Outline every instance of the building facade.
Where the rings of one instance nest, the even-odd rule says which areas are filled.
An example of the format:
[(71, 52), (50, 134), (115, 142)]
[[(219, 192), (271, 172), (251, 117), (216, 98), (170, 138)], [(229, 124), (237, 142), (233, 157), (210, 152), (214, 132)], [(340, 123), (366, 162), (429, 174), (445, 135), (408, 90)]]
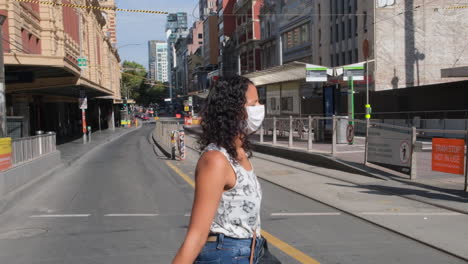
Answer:
[(260, 26), (260, 10), (263, 4), (263, 0), (240, 0), (235, 3), (233, 13), (236, 20), (236, 37), (237, 43), (236, 48), (238, 51), (239, 71), (241, 74), (245, 74), (256, 71), (261, 70), (261, 50), (259, 41), (261, 37)]
[(104, 31), (106, 35), (110, 40), (110, 41), (114, 48), (116, 48), (117, 41), (116, 28), (116, 11), (111, 9), (115, 9), (117, 7), (115, 1), (116, 0), (99, 0), (100, 5), (103, 7), (107, 8), (111, 8), (110, 10), (106, 10), (106, 12), (102, 13), (106, 20), (106, 24), (104, 28)]
[(149, 66), (148, 77), (152, 83), (159, 82), (168, 82), (168, 73), (167, 69), (168, 65), (168, 58), (167, 60), (168, 55), (167, 42), (165, 41), (151, 40), (148, 42), (149, 62)]
[(205, 20), (207, 16), (214, 14), (217, 12), (217, 1), (219, 0), (199, 0), (199, 20), (197, 21), (203, 21)]
[[(100, 11), (67, 7), (58, 5), (52, 6), (33, 3), (13, 2), (2, 0), (0, 4), (0, 13), (7, 16), (3, 29), (3, 37), (5, 64), (7, 108), (8, 115), (23, 118), (23, 128), (20, 136), (32, 135), (38, 130), (47, 131), (55, 131), (59, 142), (82, 133), (81, 124), (81, 111), (78, 107), (79, 93), (87, 95), (89, 101), (87, 115), (88, 122), (95, 130), (114, 126), (114, 103), (121, 103), (120, 86), (120, 59), (106, 30), (106, 23), (110, 23)], [(99, 1), (63, 1), (64, 3), (101, 5)], [(78, 67), (78, 57), (87, 58), (87, 69)]]
[[(236, 19), (233, 13), (236, 0), (219, 0), (218, 9), (218, 29), (219, 49), (218, 62), (220, 75), (227, 76), (238, 73), (237, 58), (238, 56), (235, 48), (229, 49), (229, 47), (235, 46), (236, 40), (234, 39), (236, 27)], [(224, 56), (224, 54), (229, 54), (229, 56)]]
[[(176, 66), (176, 51), (175, 44), (180, 37), (186, 37), (188, 34), (188, 30), (187, 13), (183, 12), (173, 13), (167, 16), (166, 30), (168, 53), (168, 78), (171, 86), (176, 86), (176, 77), (173, 73)], [(172, 90), (171, 92), (171, 98), (172, 96)]]

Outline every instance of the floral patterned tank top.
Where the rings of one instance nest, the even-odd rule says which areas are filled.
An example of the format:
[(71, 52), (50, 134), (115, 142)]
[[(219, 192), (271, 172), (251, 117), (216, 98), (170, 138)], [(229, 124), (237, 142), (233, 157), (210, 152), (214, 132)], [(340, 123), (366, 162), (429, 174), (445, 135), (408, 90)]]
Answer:
[(255, 229), (258, 237), (260, 234), (261, 223), (260, 218), (260, 211), (262, 196), (262, 190), (254, 170), (248, 171), (238, 163), (233, 161), (225, 149), (214, 144), (210, 144), (203, 152), (212, 151), (218, 151), (224, 154), (232, 167), (236, 175), (236, 183), (233, 188), (224, 192), (222, 196), (218, 207), (217, 212), (210, 229), (211, 233), (221, 233), (228, 237), (239, 238), (252, 238)]

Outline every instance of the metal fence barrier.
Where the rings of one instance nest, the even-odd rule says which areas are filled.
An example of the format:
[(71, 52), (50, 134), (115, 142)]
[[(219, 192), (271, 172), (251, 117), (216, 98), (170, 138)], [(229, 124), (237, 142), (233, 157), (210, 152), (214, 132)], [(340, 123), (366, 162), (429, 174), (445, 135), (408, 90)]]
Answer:
[(12, 165), (16, 166), (22, 163), (35, 159), (39, 157), (56, 151), (56, 134), (52, 132), (46, 134), (29, 137), (13, 139), (12, 142)]

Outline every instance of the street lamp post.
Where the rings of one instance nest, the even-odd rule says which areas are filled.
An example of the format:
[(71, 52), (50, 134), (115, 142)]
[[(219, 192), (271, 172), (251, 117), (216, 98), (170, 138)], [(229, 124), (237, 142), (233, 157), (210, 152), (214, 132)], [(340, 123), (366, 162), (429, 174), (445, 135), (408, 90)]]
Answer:
[(3, 39), (3, 25), (4, 23), (7, 18), (5, 15), (0, 15), (0, 38), (1, 36), (0, 43), (0, 127), (0, 137), (6, 137), (7, 135), (6, 118), (6, 104), (5, 89), (6, 91), (5, 84), (5, 73), (4, 62)]

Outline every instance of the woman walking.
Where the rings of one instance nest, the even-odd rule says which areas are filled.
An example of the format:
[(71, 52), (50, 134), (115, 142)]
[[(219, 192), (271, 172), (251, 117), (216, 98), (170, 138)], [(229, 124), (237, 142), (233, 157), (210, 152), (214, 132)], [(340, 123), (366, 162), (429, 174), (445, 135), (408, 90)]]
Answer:
[(259, 254), (262, 250), (264, 242), (260, 235), (260, 208), (262, 196), (262, 191), (249, 159), (251, 155), (248, 135), (258, 130), (264, 120), (265, 108), (259, 102), (257, 89), (254, 84), (245, 78), (236, 76), (227, 80), (221, 80), (212, 89), (207, 100), (205, 110), (202, 114), (202, 123), (203, 133), (200, 141), (203, 152), (198, 162), (196, 170), (196, 183), (195, 194), (190, 223), (184, 242), (173, 260), (173, 264), (205, 263), (206, 264), (237, 263), (241, 264), (258, 263)]

